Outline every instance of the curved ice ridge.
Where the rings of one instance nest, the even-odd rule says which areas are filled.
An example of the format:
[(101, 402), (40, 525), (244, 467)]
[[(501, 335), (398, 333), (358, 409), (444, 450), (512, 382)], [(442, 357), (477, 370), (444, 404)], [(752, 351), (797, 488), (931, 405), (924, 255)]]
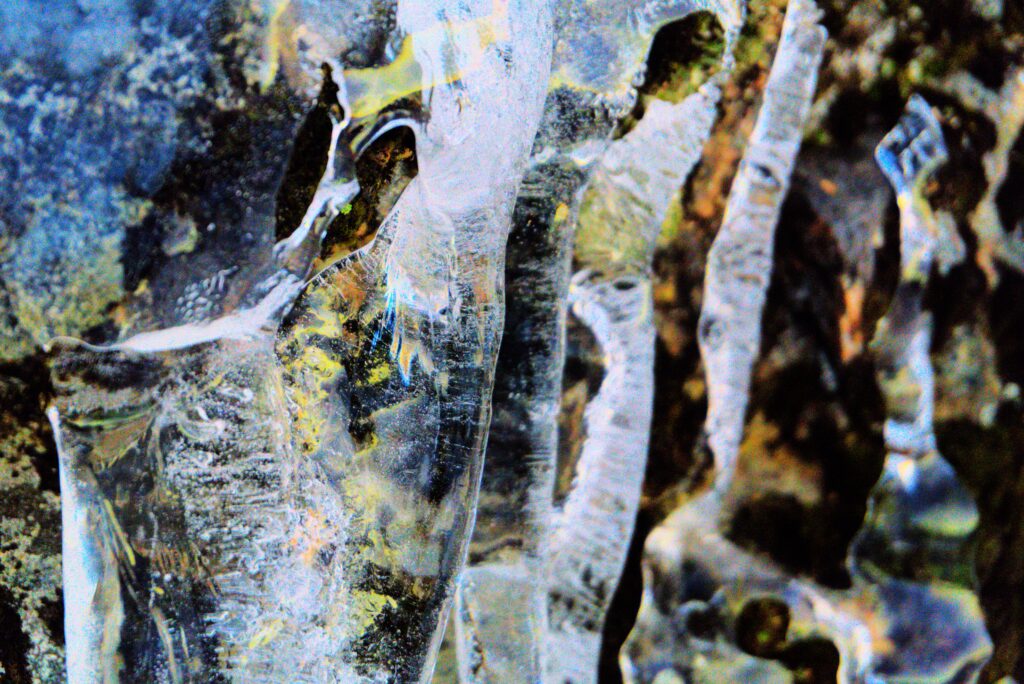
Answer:
[(626, 136), (612, 143), (597, 169), (584, 197), (577, 236), (577, 254), (588, 255), (583, 242), (593, 250), (571, 282), (568, 300), (577, 318), (593, 332), (605, 361), (605, 376), (598, 392), (585, 408), (583, 445), (567, 501), (555, 511), (548, 561), (550, 628), (546, 636), (547, 682), (596, 682), (604, 620), (623, 567), (639, 505), (653, 411), (655, 335), (651, 289), (651, 266), (656, 240), (667, 210), (701, 155), (715, 118), (719, 89), (709, 84), (677, 105), (657, 100), (650, 102), (641, 121)]

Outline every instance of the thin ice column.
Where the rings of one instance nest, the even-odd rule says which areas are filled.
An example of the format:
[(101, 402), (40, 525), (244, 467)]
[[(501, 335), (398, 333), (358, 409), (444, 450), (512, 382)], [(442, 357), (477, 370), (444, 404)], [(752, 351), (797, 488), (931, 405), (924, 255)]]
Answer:
[(677, 105), (658, 100), (650, 102), (637, 127), (611, 145), (595, 172), (582, 204), (575, 252), (582, 269), (574, 275), (569, 294), (572, 311), (595, 338), (605, 363), (601, 387), (585, 408), (583, 441), (571, 488), (564, 503), (556, 507), (548, 565), (550, 625), (546, 643), (548, 682), (596, 682), (603, 624), (624, 563), (639, 504), (653, 411), (655, 335), (651, 289), (651, 260), (665, 214), (699, 158), (714, 121), (719, 93), (717, 83), (709, 83)]
[(812, 0), (794, 0), (787, 8), (781, 39), (765, 89), (763, 102), (731, 190), (723, 222), (708, 254), (698, 340), (708, 379), (708, 413), (704, 429), (714, 458), (719, 488), (725, 488), (731, 479), (741, 439), (749, 393), (751, 371), (760, 346), (761, 317), (771, 272), (775, 228), (802, 140), (803, 127), (809, 113), (826, 38), (825, 30), (817, 24), (819, 14)]

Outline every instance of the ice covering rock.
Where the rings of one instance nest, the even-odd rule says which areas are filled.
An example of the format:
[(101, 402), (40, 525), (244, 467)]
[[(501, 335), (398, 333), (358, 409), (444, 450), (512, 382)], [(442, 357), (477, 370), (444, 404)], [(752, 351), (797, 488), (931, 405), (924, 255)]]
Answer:
[[(416, 143), (420, 170), (382, 227), (372, 245), (318, 275), (299, 304), (283, 344), (297, 371), (293, 397), (299, 408), (297, 428), (311, 446), (311, 456), (342, 481), (352, 506), (350, 575), (379, 603), (363, 641), (378, 668), (391, 667), (401, 682), (428, 675), (440, 640), (449, 598), (468, 544), (490, 411), (489, 398), (502, 321), (504, 251), (513, 204), (541, 110), (546, 79), (536, 80), (548, 69), (551, 17), (540, 3), (514, 3), (487, 29), (504, 42), (484, 52), (466, 77), (430, 92), (431, 115)], [(502, 141), (503, 154), (493, 153), (494, 135)], [(399, 668), (402, 661), (416, 664), (423, 672)], [(447, 69), (439, 54), (430, 63)], [(502, 52), (510, 51), (514, 59), (506, 65)]]
[[(488, 399), (502, 317), (503, 252), (514, 199), (541, 111), (550, 53), (550, 15), (539, 2), (501, 4), (404, 3), (397, 19), (417, 66), (425, 109), (416, 137), (420, 171), (370, 245), (305, 283), (325, 229), (356, 192), (350, 157), (365, 145), (375, 126), (345, 132), (349, 114), (372, 118), (372, 104), (393, 102), (407, 84), (389, 79), (368, 95), (335, 83), (334, 123), (325, 170), (300, 225), (278, 243), (236, 254), (241, 264), (202, 283), (165, 308), (154, 325), (113, 345), (95, 346), (72, 340), (55, 342), (54, 378), (60, 394), (51, 414), (59, 440), (63, 489), (69, 681), (231, 681), (421, 681), (429, 678), (456, 575), (465, 557), (489, 413)], [(492, 148), (494, 134), (504, 141), (500, 153)], [(341, 81), (340, 67), (324, 71)], [(346, 69), (356, 83), (365, 75)]]
[[(57, 0), (0, 2), (0, 394), (14, 406), (0, 415), (0, 615), (20, 642), (0, 650), (0, 678), (46, 682), (426, 682), (447, 632), (447, 665), (439, 682), (595, 682), (604, 625), (636, 517), (652, 412), (654, 342), (650, 265), (659, 226), (707, 140), (744, 17), (742, 0)], [(985, 352), (976, 370), (931, 369), (932, 321), (923, 300), (933, 266), (945, 273), (970, 253), (1004, 297), (1023, 261), (1019, 227), (1000, 225), (1015, 174), (1012, 151), (1023, 121), (1021, 70), (1010, 68), (998, 93), (970, 74), (899, 73), (947, 92), (996, 126), (975, 173), (989, 184), (977, 205), (932, 213), (923, 188), (946, 154), (936, 114), (918, 96), (876, 152), (884, 175), (850, 164), (851, 178), (838, 178), (831, 144), (805, 190), (815, 212), (834, 226), (846, 262), (842, 360), (861, 355), (877, 245), (893, 185), (900, 210), (900, 267), (896, 292), (869, 348), (886, 405), (884, 474), (870, 492), (869, 512), (845, 559), (851, 586), (842, 590), (793, 575), (730, 539), (745, 484), (737, 464), (780, 210), (806, 123), (837, 112), (830, 105), (853, 72), (832, 66), (830, 93), (809, 113), (825, 38), (812, 0), (790, 0), (763, 102), (709, 258), (698, 338), (709, 381), (706, 438), (715, 462), (714, 483), (653, 531), (645, 548), (643, 606), (621, 661), (628, 682), (725, 681), (959, 682), (973, 680), (991, 651), (975, 592), (971, 547), (979, 510), (940, 450), (934, 424), (935, 388), (984, 378), (985, 386), (962, 399), (989, 429), (1004, 421), (1020, 389), (998, 375), (1009, 345), (954, 327), (947, 347)], [(643, 116), (625, 133), (654, 36), (666, 25), (698, 12), (713, 14), (725, 38), (716, 78), (676, 105), (645, 96)], [(897, 22), (880, 11), (855, 68), (881, 73)], [(866, 1), (837, 23), (844, 38), (862, 29)], [(998, 51), (987, 28), (976, 68), (991, 83), (987, 54)], [(753, 64), (762, 27), (751, 27), (739, 56)], [(376, 177), (365, 170), (393, 152), (405, 162)], [(49, 472), (43, 399), (53, 428), (53, 473)], [(956, 220), (978, 234), (978, 244), (958, 242)], [(744, 104), (763, 84), (738, 78)], [(949, 119), (971, 141), (973, 118)], [(415, 151), (391, 135), (415, 135)], [(582, 367), (586, 379), (561, 391)]]

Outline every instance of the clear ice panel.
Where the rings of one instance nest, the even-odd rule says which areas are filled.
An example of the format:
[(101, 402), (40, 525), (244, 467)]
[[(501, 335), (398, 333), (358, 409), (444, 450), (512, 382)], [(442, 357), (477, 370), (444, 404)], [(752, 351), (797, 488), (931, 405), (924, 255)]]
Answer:
[[(415, 130), (419, 172), (368, 246), (305, 281), (326, 226), (357, 190), (345, 174), (355, 141), (340, 139), (350, 118), (335, 120), (331, 154), (306, 216), (290, 234), (212, 289), (235, 293), (206, 318), (170, 315), (171, 326), (141, 331), (114, 345), (98, 347), (67, 339), (55, 342), (54, 380), (60, 393), (50, 414), (59, 438), (64, 501), (69, 679), (73, 682), (155, 681), (371, 682), (428, 680), (472, 523), (490, 408), (489, 399), (503, 311), (504, 250), (514, 200), (542, 109), (551, 44), (551, 16), (543, 2), (399, 3), (397, 19), (417, 67), (426, 114)], [(334, 69), (341, 113), (367, 115), (367, 94), (349, 96), (344, 82), (366, 83), (367, 73)], [(377, 100), (395, 97), (408, 83), (394, 78), (380, 85)]]

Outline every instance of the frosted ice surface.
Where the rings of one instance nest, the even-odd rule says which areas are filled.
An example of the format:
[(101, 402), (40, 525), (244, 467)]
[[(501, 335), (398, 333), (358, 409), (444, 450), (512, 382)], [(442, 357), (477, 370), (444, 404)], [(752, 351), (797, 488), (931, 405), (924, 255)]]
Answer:
[(669, 206), (698, 160), (714, 120), (718, 88), (711, 84), (676, 105), (657, 100), (650, 103), (637, 127), (611, 145), (595, 171), (582, 203), (575, 254), (584, 268), (573, 276), (568, 297), (574, 314), (593, 334), (606, 364), (600, 388), (585, 408), (583, 445), (566, 502), (556, 507), (548, 556), (549, 628), (545, 640), (547, 682), (596, 682), (602, 627), (625, 559), (639, 503), (653, 407), (654, 345), (655, 341), (650, 267), (656, 239)]
[[(465, 553), (474, 512), (490, 409), (488, 402), (502, 321), (504, 249), (514, 201), (541, 111), (549, 56), (550, 14), (539, 4), (522, 1), (497, 10), (475, 40), (497, 39), (494, 47), (471, 59), (461, 80), (429, 90), (430, 117), (417, 136), (418, 175), (407, 187), (371, 245), (318, 275), (301, 301), (281, 342), (290, 369), (294, 368), (293, 398), (300, 410), (295, 424), (312, 457), (340, 480), (354, 510), (348, 575), (388, 604), (368, 625), (363, 646), (381, 672), (390, 667), (400, 682), (427, 676), (443, 632), (444, 618)], [(422, 4), (412, 13), (399, 15), (400, 21), (421, 21)], [(434, 65), (449, 67), (438, 52), (430, 57)], [(478, 22), (479, 15), (458, 18)]]
[(64, 504), (65, 593), (68, 676), (71, 682), (149, 681), (174, 682), (229, 676), (253, 681), (280, 681), (283, 653), (298, 664), (295, 681), (326, 681), (344, 621), (315, 639), (304, 639), (309, 621), (323, 616), (344, 586), (339, 565), (298, 562), (306, 554), (304, 528), (328, 531), (341, 525), (346, 513), (312, 464), (297, 459), (289, 437), (282, 368), (274, 353), (274, 330), (299, 293), (327, 224), (359, 189), (338, 146), (343, 119), (334, 118), (328, 163), (309, 209), (291, 236), (237, 272), (237, 278), (213, 284), (208, 293), (225, 297), (224, 315), (195, 321), (183, 312), (180, 325), (139, 333), (111, 346), (97, 347), (68, 338), (55, 339), (54, 382), (59, 394), (50, 414), (58, 439)]

